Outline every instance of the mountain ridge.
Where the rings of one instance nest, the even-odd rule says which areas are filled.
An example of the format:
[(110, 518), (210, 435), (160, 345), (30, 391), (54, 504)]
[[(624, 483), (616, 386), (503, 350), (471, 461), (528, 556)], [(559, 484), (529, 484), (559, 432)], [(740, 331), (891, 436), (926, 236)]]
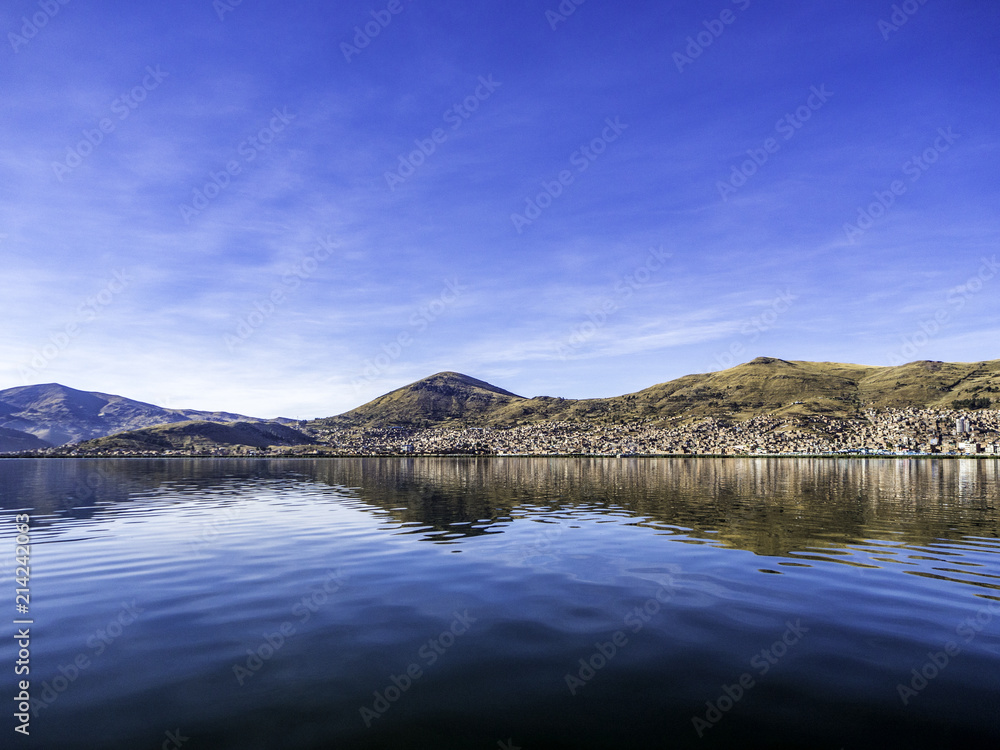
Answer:
[[(203, 450), (218, 445), (258, 448), (267, 445), (309, 445), (323, 431), (406, 428), (511, 427), (552, 421), (599, 425), (644, 422), (662, 426), (691, 424), (710, 417), (734, 424), (765, 415), (786, 419), (806, 417), (861, 418), (868, 409), (1000, 407), (1000, 359), (963, 364), (924, 360), (889, 367), (760, 357), (725, 370), (687, 375), (631, 393), (608, 398), (572, 399), (544, 396), (528, 398), (476, 378), (453, 371), (440, 372), (391, 391), (342, 414), (307, 421), (259, 420), (232, 413), (169, 409), (108, 394), (78, 391), (55, 383), (0, 390), (0, 453), (118, 437), (117, 445), (178, 450)], [(217, 425), (245, 425), (231, 429), (217, 429)]]
[(1000, 359), (973, 363), (949, 363), (926, 360), (888, 367), (829, 362), (794, 361), (770, 357), (761, 357), (722, 371), (687, 375), (631, 393), (607, 398), (575, 399), (541, 396), (528, 399), (471, 377), (448, 371), (411, 383), (342, 414), (308, 422), (323, 427), (428, 426), (505, 426), (544, 421), (612, 422), (651, 419), (698, 419), (711, 416), (741, 421), (764, 414), (858, 416), (867, 408), (945, 407), (955, 400), (990, 397), (1000, 391)]
[(261, 449), (275, 446), (310, 445), (315, 442), (302, 432), (276, 422), (249, 422), (241, 421), (226, 423), (199, 421), (184, 421), (132, 430), (81, 442), (77, 446), (83, 451), (137, 451), (160, 450), (203, 452), (221, 449)]
[(194, 419), (211, 422), (255, 421), (253, 417), (225, 412), (204, 411), (189, 409), (170, 409), (112, 394), (74, 389), (57, 383), (49, 383), (10, 388), (0, 391), (0, 427), (33, 436), (53, 445), (62, 445), (129, 430)]

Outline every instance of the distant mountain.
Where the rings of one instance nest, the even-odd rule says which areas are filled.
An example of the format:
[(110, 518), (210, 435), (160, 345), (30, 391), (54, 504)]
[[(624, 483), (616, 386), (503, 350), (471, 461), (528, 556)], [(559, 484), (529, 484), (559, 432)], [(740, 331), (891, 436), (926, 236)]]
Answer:
[(270, 446), (307, 445), (313, 442), (307, 435), (276, 422), (246, 422), (222, 423), (203, 421), (189, 421), (129, 431), (80, 443), (74, 448), (81, 452), (95, 451), (100, 452), (120, 450), (129, 451), (149, 451), (180, 450), (196, 452), (222, 448), (228, 449), (241, 446), (249, 448), (266, 448)]
[(430, 424), (478, 422), (484, 420), (510, 404), (525, 401), (522, 397), (483, 381), (454, 372), (442, 372), (395, 390), (342, 415), (322, 421), (363, 426), (378, 425), (424, 426)]
[(548, 397), (524, 398), (484, 382), (456, 373), (441, 373), (396, 390), (344, 414), (311, 423), (317, 426), (419, 426), (442, 425), (499, 426), (557, 420), (606, 423), (650, 419), (693, 420), (711, 416), (743, 420), (760, 414), (854, 416), (869, 408), (950, 407), (976, 397), (1000, 404), (1000, 360), (971, 363), (916, 362), (896, 367), (793, 361), (764, 357), (718, 372), (689, 375), (630, 394), (611, 398), (574, 400)]
[(0, 392), (0, 427), (30, 434), (55, 446), (103, 436), (118, 432), (195, 419), (216, 422), (230, 422), (252, 418), (237, 414), (180, 409), (169, 409), (115, 395), (80, 391), (57, 384), (46, 384), (11, 388)]
[(5, 428), (0, 428), (0, 453), (30, 450), (36, 450), (44, 448), (51, 447), (51, 444), (36, 437), (28, 433)]

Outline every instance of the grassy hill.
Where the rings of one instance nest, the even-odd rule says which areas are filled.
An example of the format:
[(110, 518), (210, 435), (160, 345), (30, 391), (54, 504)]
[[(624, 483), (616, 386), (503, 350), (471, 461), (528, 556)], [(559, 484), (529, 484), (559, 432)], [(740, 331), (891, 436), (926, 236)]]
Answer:
[(916, 362), (894, 368), (835, 363), (792, 361), (763, 357), (720, 372), (690, 375), (626, 395), (603, 399), (524, 398), (481, 381), (454, 373), (442, 373), (401, 388), (342, 415), (312, 423), (318, 426), (500, 426), (556, 420), (604, 423), (650, 419), (688, 422), (710, 416), (744, 420), (760, 414), (854, 416), (869, 408), (952, 407), (958, 402), (981, 399), (1000, 404), (1000, 360), (975, 363)]
[(340, 416), (318, 421), (330, 425), (337, 424), (359, 426), (397, 425), (415, 427), (442, 424), (471, 424), (491, 419), (492, 415), (510, 404), (526, 401), (527, 399), (480, 380), (454, 372), (442, 372), (395, 390)]
[(240, 446), (259, 449), (271, 446), (304, 445), (312, 444), (312, 440), (304, 434), (287, 426), (273, 422), (238, 422), (225, 424), (205, 421), (187, 421), (125, 432), (80, 443), (76, 449), (82, 452), (102, 452), (119, 450), (132, 451), (162, 451), (166, 450), (207, 451), (217, 448), (231, 448)]

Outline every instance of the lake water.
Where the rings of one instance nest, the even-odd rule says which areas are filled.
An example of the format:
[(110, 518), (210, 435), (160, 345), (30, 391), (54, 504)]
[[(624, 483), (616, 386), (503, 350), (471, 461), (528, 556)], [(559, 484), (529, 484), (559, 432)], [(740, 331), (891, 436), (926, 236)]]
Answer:
[[(452, 748), (986, 748), (1000, 741), (1000, 462), (993, 460), (762, 459), (383, 459), (300, 460), (0, 460), (0, 560), (7, 636), (0, 645), (0, 688), (7, 707), (0, 731), (0, 747), (57, 749)], [(17, 642), (17, 617), (30, 617), (30, 736), (15, 733)], [(31, 515), (30, 613), (15, 614), (15, 514)]]

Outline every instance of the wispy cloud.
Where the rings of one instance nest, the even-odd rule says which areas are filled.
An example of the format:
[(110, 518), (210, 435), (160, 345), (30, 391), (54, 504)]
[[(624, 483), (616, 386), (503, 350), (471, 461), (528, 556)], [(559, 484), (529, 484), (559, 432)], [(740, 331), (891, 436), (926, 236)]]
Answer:
[[(2, 81), (12, 105), (0, 124), (0, 310), (0, 380), (17, 385), (20, 364), (67, 323), (116, 268), (127, 268), (136, 280), (44, 370), (46, 379), (137, 397), (265, 415), (334, 413), (441, 368), (498, 376), (506, 387), (559, 395), (613, 393), (702, 369), (737, 338), (752, 355), (876, 360), (997, 248), (997, 100), (982, 67), (1000, 11), (986, 4), (928, 4), (902, 34), (886, 42), (877, 29), (879, 9), (855, 11), (791, 2), (754, 5), (682, 75), (670, 55), (705, 18), (698, 4), (587, 4), (554, 34), (540, 5), (415, 3), (349, 65), (338, 47), (372, 8), (359, 2), (282, 4), (265, 0), (241, 5), (221, 23), (209, 3), (116, 7), (69, 4), (25, 49), (6, 52)], [(927, 146), (939, 127), (953, 127), (962, 137), (855, 245), (844, 238), (843, 225)], [(821, 84), (836, 93), (734, 196), (721, 201), (716, 184)], [(920, 353), (930, 358), (984, 359), (997, 324), (996, 297), (984, 294)], [(452, 308), (359, 390), (356, 375), (450, 277), (469, 287)], [(236, 351), (224, 339), (297, 267), (318, 237), (332, 237), (338, 250), (300, 283)], [(170, 74), (144, 97), (61, 182), (51, 166), (79, 144), (157, 64)], [(509, 218), (565, 169), (574, 179), (521, 235)], [(448, 135), (412, 176), (392, 191), (384, 175), (440, 128)], [(752, 343), (739, 332), (786, 288), (799, 296), (793, 308)], [(661, 245), (671, 260), (625, 300), (612, 290)], [(571, 156), (598, 138), (608, 117), (629, 127), (582, 170)], [(474, 95), (482, 75), (501, 83), (456, 129), (445, 115)], [(610, 298), (616, 311), (561, 357), (559, 349)], [(178, 208), (214, 182), (218, 190), (188, 222)], [(0, 14), (0, 29), (14, 28), (27, 5)], [(268, 133), (276, 109), (295, 115), (285, 128)]]

